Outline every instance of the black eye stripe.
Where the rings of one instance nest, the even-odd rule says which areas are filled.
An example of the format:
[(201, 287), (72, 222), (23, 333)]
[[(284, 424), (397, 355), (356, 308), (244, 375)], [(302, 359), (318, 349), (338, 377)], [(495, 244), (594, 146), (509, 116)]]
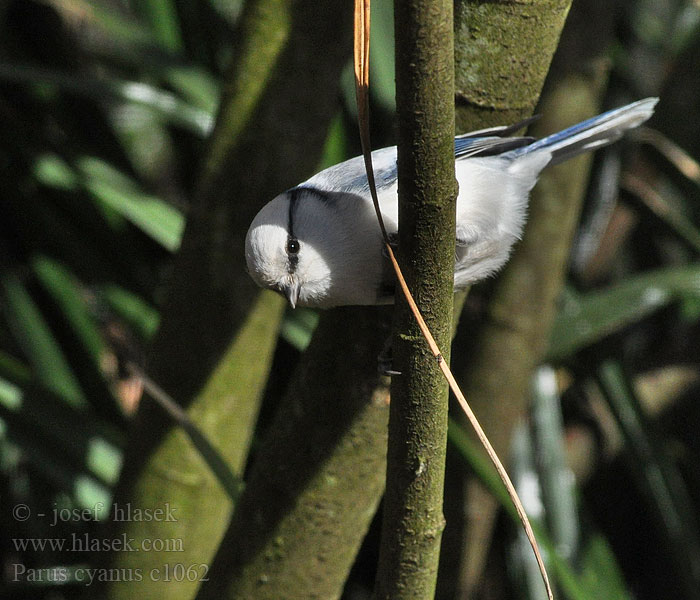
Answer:
[(290, 239), (296, 239), (293, 231), (294, 217), (297, 205), (299, 198), (299, 192), (298, 188), (294, 188), (289, 191), (289, 199), (288, 222), (287, 231)]
[(295, 272), (298, 264), (299, 258), (298, 254), (300, 247), (299, 240), (295, 237), (293, 228), (294, 216), (299, 197), (299, 191), (296, 187), (288, 191), (289, 193), (288, 227), (287, 228), (288, 236), (285, 250), (287, 254), (288, 262), (288, 272), (291, 274)]

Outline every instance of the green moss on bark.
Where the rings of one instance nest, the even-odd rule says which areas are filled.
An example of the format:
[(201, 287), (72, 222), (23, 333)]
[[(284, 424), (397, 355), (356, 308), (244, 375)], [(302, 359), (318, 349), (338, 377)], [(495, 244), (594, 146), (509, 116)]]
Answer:
[(516, 122), (522, 117), (530, 114), (536, 104), (572, 0), (534, 0), (513, 2), (507, 1), (455, 0), (456, 37), (469, 41), (460, 46), (456, 58), (456, 103), (472, 108), (467, 115), (457, 117), (457, 130), (467, 130)]
[(310, 346), (306, 352), (271, 427), (248, 479), (236, 513), (210, 571), (210, 580), (199, 590), (198, 600), (226, 598), (233, 600), (325, 600), (339, 597), (351, 566), (380, 499), (383, 488), (388, 410), (388, 386), (377, 374), (377, 358), (389, 330), (389, 310), (346, 308), (324, 313)]

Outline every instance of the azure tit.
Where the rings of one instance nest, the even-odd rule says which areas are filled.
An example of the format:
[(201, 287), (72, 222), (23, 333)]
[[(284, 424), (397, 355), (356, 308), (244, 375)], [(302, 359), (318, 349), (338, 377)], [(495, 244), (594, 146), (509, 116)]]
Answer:
[[(246, 236), (245, 249), (248, 271), (258, 285), (281, 292), (293, 306), (330, 307), (344, 305), (371, 305), (393, 302), (395, 282), (393, 271), (388, 262), (373, 207), (362, 157), (356, 157), (322, 171), (305, 182), (279, 195), (262, 208), (253, 221)], [(617, 141), (628, 130), (638, 126), (651, 117), (657, 98), (648, 98), (610, 111), (539, 140), (528, 137), (507, 137), (524, 125), (491, 128), (455, 137), (455, 165), (459, 191), (456, 208), (456, 248), (454, 286), (456, 292), (494, 273), (505, 264), (514, 243), (521, 235), (526, 217), (528, 196), (543, 168)], [(372, 155), (380, 207), (390, 238), (398, 234), (398, 213), (396, 147), (375, 150)]]

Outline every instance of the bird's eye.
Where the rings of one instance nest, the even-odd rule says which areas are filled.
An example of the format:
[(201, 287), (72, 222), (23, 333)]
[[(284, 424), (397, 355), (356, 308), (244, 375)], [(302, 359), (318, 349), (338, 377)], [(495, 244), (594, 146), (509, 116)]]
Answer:
[(297, 254), (300, 250), (300, 244), (298, 240), (294, 238), (291, 238), (287, 240), (286, 250), (288, 254)]

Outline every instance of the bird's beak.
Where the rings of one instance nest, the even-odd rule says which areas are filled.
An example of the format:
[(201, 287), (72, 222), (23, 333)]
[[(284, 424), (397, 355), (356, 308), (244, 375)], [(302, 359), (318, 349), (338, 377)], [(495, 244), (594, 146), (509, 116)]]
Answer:
[(283, 288), (283, 292), (287, 299), (293, 309), (295, 308), (299, 297), (300, 290), (300, 286), (299, 282), (295, 280), (288, 285)]

